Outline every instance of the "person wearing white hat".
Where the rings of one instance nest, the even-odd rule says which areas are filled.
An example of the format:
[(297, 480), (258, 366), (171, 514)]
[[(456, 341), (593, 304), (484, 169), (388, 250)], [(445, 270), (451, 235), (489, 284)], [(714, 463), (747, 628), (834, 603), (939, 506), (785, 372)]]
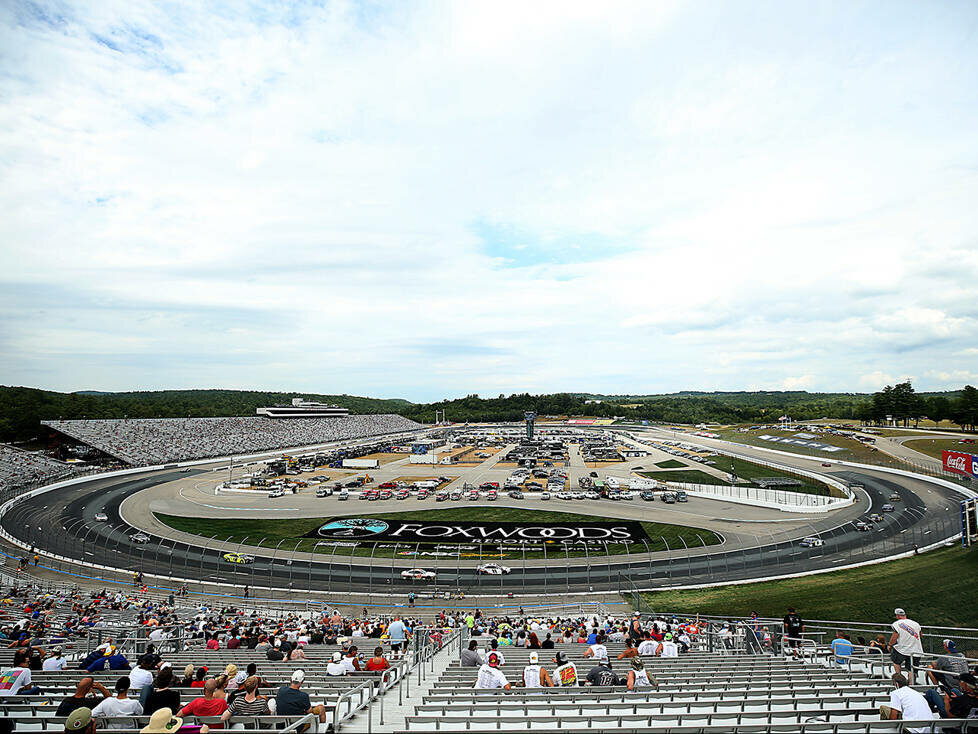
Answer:
[(42, 664), (42, 671), (57, 671), (64, 670), (67, 665), (67, 661), (63, 654), (61, 646), (58, 646), (51, 649), (50, 656), (45, 659)]
[(911, 685), (913, 685), (916, 671), (920, 666), (920, 657), (923, 653), (921, 641), (921, 626), (916, 622), (908, 618), (904, 609), (896, 608), (893, 613), (897, 620), (891, 624), (893, 631), (889, 643), (891, 647), (891, 659), (894, 664), (894, 674), (900, 674), (905, 666), (908, 673), (907, 677)]
[(326, 670), (328, 676), (344, 676), (349, 674), (348, 666), (343, 662), (343, 654), (339, 651), (335, 651), (332, 655), (331, 661), (327, 663)]
[(523, 688), (533, 688), (554, 687), (553, 681), (547, 670), (539, 664), (539, 656), (537, 652), (531, 652), (529, 656), (529, 664), (523, 668)]

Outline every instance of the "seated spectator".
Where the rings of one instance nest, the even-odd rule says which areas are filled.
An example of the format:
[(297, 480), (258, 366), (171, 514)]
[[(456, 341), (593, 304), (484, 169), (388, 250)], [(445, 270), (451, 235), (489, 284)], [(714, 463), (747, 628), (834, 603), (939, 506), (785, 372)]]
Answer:
[(35, 695), (41, 693), (41, 689), (37, 686), (32, 684), (32, 673), (29, 667), (29, 655), (26, 650), (18, 650), (15, 654), (12, 668), (3, 670), (0, 674), (0, 697), (6, 697), (16, 695)]
[(890, 653), (890, 648), (884, 635), (880, 634), (869, 644), (870, 652), (875, 651), (885, 655)]
[(630, 638), (625, 641), (625, 650), (617, 656), (618, 660), (635, 657), (640, 655), (636, 641)]
[(612, 669), (607, 653), (603, 653), (598, 659), (598, 664), (588, 672), (586, 679), (587, 685), (596, 686), (615, 686), (619, 684), (618, 678)]
[(86, 668), (89, 673), (104, 671), (107, 665), (109, 670), (130, 670), (130, 665), (128, 659), (115, 647), (111, 645), (104, 653), (102, 657), (95, 660)]
[(473, 639), (470, 640), (467, 648), (461, 652), (460, 659), (460, 663), (461, 667), (479, 667), (484, 663), (483, 658), (478, 651), (478, 642)]
[(304, 679), (304, 672), (300, 669), (292, 672), (290, 684), (281, 686), (276, 694), (276, 714), (282, 716), (297, 716), (307, 714), (317, 714), (322, 725), (326, 722), (326, 710), (324, 705), (320, 704), (312, 705), (308, 694), (300, 689)]
[[(183, 719), (179, 717), (175, 717), (172, 710), (168, 708), (162, 708), (155, 711), (151, 716), (148, 724), (140, 730), (140, 734), (172, 734), (181, 730), (183, 723)], [(205, 727), (200, 727), (200, 733), (204, 734)]]
[[(55, 716), (67, 716), (77, 709), (85, 707), (92, 711), (104, 698), (108, 698), (112, 695), (102, 684), (89, 677), (83, 677), (77, 685), (75, 693), (65, 698), (60, 704), (55, 712)], [(93, 690), (100, 694), (102, 698), (87, 695)]]
[(347, 651), (342, 660), (347, 669), (347, 672), (352, 674), (361, 670), (358, 655), (358, 647), (355, 645), (351, 645)]
[(382, 671), (390, 668), (390, 664), (383, 654), (383, 647), (375, 647), (374, 656), (369, 659), (366, 664), (366, 670), (371, 671)]
[(203, 688), (205, 685), (205, 677), (208, 671), (207, 666), (202, 666), (196, 670), (193, 681), (190, 683), (190, 687), (195, 688)]
[(628, 674), (626, 682), (627, 690), (631, 691), (637, 688), (641, 688), (654, 687), (658, 690), (658, 682), (650, 679), (648, 673), (644, 668), (644, 664), (638, 656), (631, 659), (631, 669)]
[[(128, 697), (128, 692), (130, 688), (130, 677), (124, 676), (117, 680), (115, 687), (116, 696), (103, 699), (92, 711), (92, 715), (97, 718), (112, 717), (137, 716), (142, 715), (143, 708), (139, 701)], [(110, 722), (105, 728), (112, 729), (118, 729), (133, 728), (136, 723), (132, 721)]]
[(588, 649), (585, 653), (584, 658), (590, 658), (592, 657), (599, 661), (603, 657), (607, 658), (608, 654), (607, 648), (604, 643), (605, 639), (603, 631), (600, 631), (594, 636), (595, 642), (589, 645)]
[[(879, 710), (881, 720), (896, 720), (900, 719), (911, 720), (930, 721), (934, 719), (934, 715), (924, 695), (910, 687), (908, 679), (901, 673), (894, 673), (891, 677), (895, 689), (890, 693), (889, 705), (882, 705)], [(911, 731), (930, 731), (929, 727), (921, 727)]]
[(220, 649), (220, 645), (216, 635), (215, 635), (208, 638), (205, 646), (207, 650), (216, 650)]
[(964, 654), (959, 652), (954, 641), (949, 639), (943, 639), (943, 646), (946, 654), (940, 656), (927, 668), (927, 675), (932, 683), (945, 691), (949, 691), (958, 687), (958, 676), (969, 672), (968, 664)]
[(281, 640), (275, 639), (274, 646), (267, 649), (266, 656), (269, 661), (282, 661), (285, 657), (281, 648)]
[(180, 710), (180, 694), (176, 691), (170, 689), (174, 681), (172, 668), (163, 668), (157, 675), (155, 682), (149, 691), (143, 701), (144, 715), (151, 715), (160, 709), (167, 708), (172, 712)]
[(846, 635), (840, 631), (836, 631), (836, 636), (830, 644), (835, 656), (835, 662), (837, 665), (844, 666), (848, 665), (849, 661), (854, 650), (854, 647)]
[(928, 703), (935, 709), (941, 718), (958, 718), (971, 719), (978, 718), (978, 680), (970, 671), (960, 675), (954, 685), (942, 691), (938, 689), (930, 689), (923, 694)]
[(578, 685), (578, 677), (576, 665), (572, 662), (568, 661), (563, 652), (557, 652), (552, 662), (557, 666), (553, 672), (552, 677), (555, 687), (572, 687)]
[(551, 633), (547, 633), (545, 639), (541, 644), (541, 649), (554, 649), (554, 642), (552, 639)]
[(667, 632), (663, 635), (663, 639), (658, 645), (655, 654), (657, 656), (668, 658), (674, 658), (679, 656), (679, 647), (674, 641), (672, 633)]
[(222, 715), (221, 721), (225, 722), (237, 715), (245, 716), (252, 715), (269, 715), (270, 711), (267, 698), (258, 694), (259, 681), (258, 677), (249, 677), (242, 683), (243, 694), (236, 696)]
[(144, 655), (140, 660), (138, 667), (131, 671), (130, 677), (133, 689), (139, 691), (144, 687), (152, 684), (154, 677), (154, 673), (156, 666), (154, 656), (150, 655)]
[(67, 716), (64, 726), (64, 732), (70, 732), (74, 734), (94, 734), (96, 727), (93, 717), (93, 711), (86, 707), (80, 707)]
[(288, 659), (290, 661), (301, 661), (306, 660), (306, 656), (301, 646), (297, 645), (289, 652)]
[(180, 687), (193, 687), (192, 685), (195, 679), (195, 667), (191, 664), (187, 664), (184, 669), (183, 673), (184, 673), (183, 677), (180, 683)]
[(67, 661), (63, 654), (61, 646), (57, 646), (52, 648), (47, 658), (43, 660), (42, 667), (42, 671), (56, 671), (65, 670), (67, 666)]
[(529, 656), (529, 664), (523, 668), (522, 684), (524, 688), (534, 688), (553, 687), (554, 683), (549, 673), (544, 667), (539, 664), (539, 656), (537, 652), (531, 652)]
[(348, 675), (349, 670), (347, 665), (343, 661), (343, 656), (341, 652), (335, 651), (332, 656), (331, 662), (327, 663), (326, 670), (328, 676), (344, 676)]
[(476, 689), (494, 689), (501, 688), (507, 690), (511, 690), (511, 685), (504, 674), (499, 670), (500, 660), (500, 655), (496, 652), (490, 652), (487, 657), (485, 663), (480, 667), (474, 687)]
[(190, 715), (199, 717), (204, 716), (220, 716), (227, 708), (227, 702), (222, 698), (216, 698), (214, 694), (217, 689), (217, 682), (212, 679), (205, 681), (203, 689), (203, 696), (194, 699), (179, 711), (178, 716), (185, 717)]

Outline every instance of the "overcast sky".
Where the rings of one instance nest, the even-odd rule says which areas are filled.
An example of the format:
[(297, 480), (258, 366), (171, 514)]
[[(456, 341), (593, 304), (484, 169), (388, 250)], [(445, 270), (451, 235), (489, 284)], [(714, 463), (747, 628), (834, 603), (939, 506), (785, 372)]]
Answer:
[(978, 375), (978, 2), (609, 2), (272, 3), (7, 0), (0, 10), (0, 382), (62, 390), (214, 387), (344, 393), (426, 400), (471, 393), (582, 391), (645, 394), (685, 389), (867, 391), (909, 376), (919, 389), (958, 388)]

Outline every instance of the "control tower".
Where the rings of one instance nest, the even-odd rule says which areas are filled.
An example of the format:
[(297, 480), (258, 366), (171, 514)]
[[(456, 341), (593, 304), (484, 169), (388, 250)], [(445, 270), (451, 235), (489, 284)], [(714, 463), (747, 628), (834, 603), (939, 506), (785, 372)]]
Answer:
[(526, 411), (524, 414), (526, 425), (527, 441), (533, 441), (534, 424), (537, 416), (534, 411)]

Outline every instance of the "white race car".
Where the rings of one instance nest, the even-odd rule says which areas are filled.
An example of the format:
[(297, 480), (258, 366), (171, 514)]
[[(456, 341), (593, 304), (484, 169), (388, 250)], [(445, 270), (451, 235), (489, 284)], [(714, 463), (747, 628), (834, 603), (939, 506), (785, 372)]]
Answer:
[(807, 537), (801, 540), (799, 544), (803, 547), (820, 547), (824, 545), (824, 541), (817, 537), (811, 536), (813, 537)]
[(95, 521), (104, 522), (109, 520), (108, 515), (103, 512), (99, 512), (94, 516)]
[(436, 576), (435, 572), (416, 568), (403, 571), (400, 573), (402, 579), (421, 581), (433, 580)]
[(129, 536), (129, 538), (133, 543), (144, 544), (150, 542), (150, 536), (144, 533), (138, 532)]
[(511, 568), (494, 563), (486, 563), (479, 566), (477, 570), (479, 575), (505, 575), (511, 573)]

